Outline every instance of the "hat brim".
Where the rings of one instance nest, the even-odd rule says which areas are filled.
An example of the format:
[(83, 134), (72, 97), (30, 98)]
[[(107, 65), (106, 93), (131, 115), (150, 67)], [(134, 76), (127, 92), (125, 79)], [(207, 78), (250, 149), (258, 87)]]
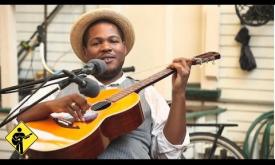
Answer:
[(118, 26), (121, 30), (124, 36), (124, 40), (127, 50), (126, 54), (128, 54), (132, 48), (134, 43), (135, 38), (134, 31), (132, 25), (128, 19), (126, 17), (115, 11), (110, 9), (96, 9), (88, 12), (80, 16), (73, 25), (71, 29), (70, 36), (70, 42), (73, 50), (78, 57), (80, 59), (84, 62), (87, 62), (87, 60), (84, 56), (83, 37), (84, 33), (88, 26), (94, 22), (102, 19), (107, 20), (108, 20)]

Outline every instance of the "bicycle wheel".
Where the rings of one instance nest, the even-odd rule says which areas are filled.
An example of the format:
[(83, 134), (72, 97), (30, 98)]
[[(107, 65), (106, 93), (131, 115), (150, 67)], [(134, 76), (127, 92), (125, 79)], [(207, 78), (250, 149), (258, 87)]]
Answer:
[[(182, 158), (187, 159), (210, 159), (209, 154), (213, 145), (215, 138), (215, 134), (211, 133), (203, 132), (197, 132), (195, 133), (190, 133), (190, 145), (182, 154)], [(233, 142), (226, 138), (221, 136), (217, 140), (217, 147), (213, 156), (212, 159), (244, 159), (244, 156), (241, 149)]]

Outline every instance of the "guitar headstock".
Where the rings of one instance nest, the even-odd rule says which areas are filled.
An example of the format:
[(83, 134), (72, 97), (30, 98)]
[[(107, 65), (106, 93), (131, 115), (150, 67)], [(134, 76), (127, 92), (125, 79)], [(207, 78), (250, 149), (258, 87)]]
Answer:
[(209, 52), (195, 56), (192, 60), (192, 65), (202, 64), (203, 63), (216, 60), (219, 59), (220, 59), (220, 54), (216, 52)]

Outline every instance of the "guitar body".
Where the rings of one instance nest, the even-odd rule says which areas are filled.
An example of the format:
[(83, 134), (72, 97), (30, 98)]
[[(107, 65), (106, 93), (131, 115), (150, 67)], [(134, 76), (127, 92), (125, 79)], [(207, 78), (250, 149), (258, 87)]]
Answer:
[[(29, 128), (38, 136), (38, 138), (26, 153), (26, 156), (33, 159), (46, 158), (51, 158), (66, 159), (70, 158), (75, 159), (84, 159), (95, 158), (104, 151), (112, 140), (137, 128), (143, 121), (144, 117), (141, 108), (139, 95), (136, 93), (132, 93), (113, 103), (107, 108), (97, 111), (98, 113), (97, 117), (92, 121), (87, 123), (85, 122), (74, 122), (74, 126), (78, 126), (80, 128), (67, 128), (59, 125), (51, 118), (44, 120), (26, 123)], [(114, 89), (110, 90), (104, 90), (95, 98), (88, 98), (88, 103), (95, 103), (103, 101), (111, 96), (121, 91), (118, 89)]]
[(21, 141), (13, 138), (12, 139), (13, 146), (14, 144), (15, 146)]
[[(22, 135), (24, 136), (14, 137), (12, 138), (12, 142), (15, 146), (16, 145), (21, 141), (24, 139), (25, 139), (29, 138), (32, 134), (31, 132), (30, 134), (26, 136)], [(15, 135), (14, 134), (14, 136), (15, 136)], [(18, 140), (19, 139), (21, 140)]]

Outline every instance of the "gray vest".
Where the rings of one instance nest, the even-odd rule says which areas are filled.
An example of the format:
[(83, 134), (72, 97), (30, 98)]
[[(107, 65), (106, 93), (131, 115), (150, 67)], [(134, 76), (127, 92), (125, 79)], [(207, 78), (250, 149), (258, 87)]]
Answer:
[[(150, 159), (150, 154), (151, 136), (152, 124), (151, 111), (149, 106), (146, 100), (145, 101), (144, 90), (142, 90), (139, 92), (142, 109), (144, 116), (144, 120), (142, 124), (135, 130), (112, 141), (107, 148), (102, 154), (98, 156), (98, 159)], [(70, 85), (65, 88), (58, 94), (57, 98), (65, 96), (69, 94), (75, 93), (79, 93), (77, 84), (73, 83), (70, 84)], [(125, 88), (137, 82), (133, 79), (128, 77), (119, 85), (119, 88)]]
[[(150, 108), (145, 98), (144, 94), (144, 90), (142, 90), (139, 92), (142, 109), (144, 116), (144, 120), (142, 124), (135, 130), (112, 141), (110, 145), (107, 148), (102, 154), (97, 157), (100, 159), (150, 159), (150, 151), (151, 139), (152, 121)], [(127, 77), (127, 79), (120, 84), (119, 88), (125, 88), (131, 85), (137, 81)]]

